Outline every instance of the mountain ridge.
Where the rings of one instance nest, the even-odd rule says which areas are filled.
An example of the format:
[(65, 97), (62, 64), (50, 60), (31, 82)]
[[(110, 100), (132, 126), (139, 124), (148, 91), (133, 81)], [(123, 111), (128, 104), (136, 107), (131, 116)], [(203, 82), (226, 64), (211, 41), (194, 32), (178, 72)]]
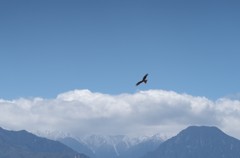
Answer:
[(144, 155), (146, 151), (147, 152), (152, 151), (156, 148), (157, 148), (159, 144), (163, 142), (163, 139), (158, 135), (154, 135), (150, 137), (139, 137), (131, 138), (125, 135), (113, 135), (109, 136), (97, 135), (90, 135), (88, 136), (80, 139), (68, 137), (59, 139), (59, 141), (68, 146), (79, 152), (85, 153), (91, 157), (94, 158), (132, 158), (134, 154), (134, 156), (138, 157)]

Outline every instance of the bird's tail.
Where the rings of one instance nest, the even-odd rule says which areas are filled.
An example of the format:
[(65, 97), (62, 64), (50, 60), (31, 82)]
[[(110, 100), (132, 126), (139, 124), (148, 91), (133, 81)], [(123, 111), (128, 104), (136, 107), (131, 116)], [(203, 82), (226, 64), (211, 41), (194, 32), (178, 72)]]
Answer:
[(145, 85), (146, 84), (148, 80), (144, 80)]

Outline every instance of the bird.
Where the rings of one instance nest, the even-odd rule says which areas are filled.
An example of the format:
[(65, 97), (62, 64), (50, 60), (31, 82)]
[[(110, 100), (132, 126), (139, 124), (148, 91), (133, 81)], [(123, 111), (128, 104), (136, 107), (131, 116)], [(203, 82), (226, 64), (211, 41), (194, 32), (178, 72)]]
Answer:
[(137, 86), (144, 82), (146, 85), (147, 81), (147, 78), (148, 74), (145, 74), (141, 81), (137, 82), (136, 85)]

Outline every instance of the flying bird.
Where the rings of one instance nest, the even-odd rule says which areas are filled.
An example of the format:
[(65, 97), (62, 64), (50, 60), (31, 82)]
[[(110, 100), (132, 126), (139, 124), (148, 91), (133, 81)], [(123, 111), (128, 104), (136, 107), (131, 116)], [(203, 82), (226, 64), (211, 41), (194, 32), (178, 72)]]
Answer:
[(136, 87), (137, 86), (144, 82), (146, 85), (147, 81), (147, 78), (148, 74), (146, 74), (142, 79), (142, 80), (136, 83)]

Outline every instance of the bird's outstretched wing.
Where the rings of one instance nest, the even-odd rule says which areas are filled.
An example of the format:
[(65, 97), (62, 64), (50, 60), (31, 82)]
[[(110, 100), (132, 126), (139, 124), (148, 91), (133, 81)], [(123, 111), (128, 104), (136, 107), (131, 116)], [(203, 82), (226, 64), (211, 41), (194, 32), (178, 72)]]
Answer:
[(144, 81), (138, 81), (140, 82), (136, 83), (136, 87), (137, 86), (143, 82)]
[(143, 78), (142, 81), (146, 80), (146, 79), (148, 75), (147, 73)]

